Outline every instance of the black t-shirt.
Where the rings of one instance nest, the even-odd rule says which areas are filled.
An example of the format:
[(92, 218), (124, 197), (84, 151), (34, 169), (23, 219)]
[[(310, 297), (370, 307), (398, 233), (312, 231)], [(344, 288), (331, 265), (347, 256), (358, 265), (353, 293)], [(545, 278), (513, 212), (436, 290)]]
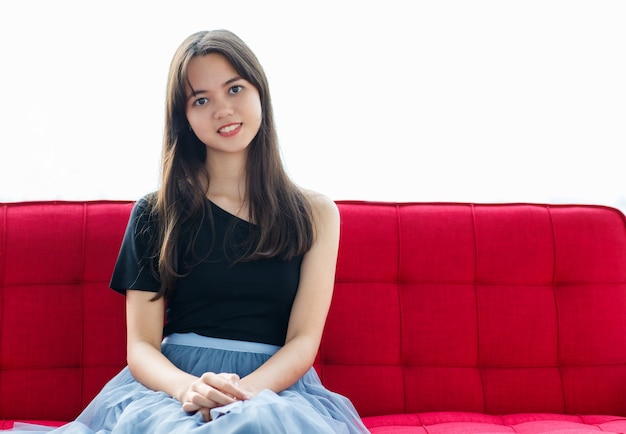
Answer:
[[(267, 343), (274, 345), (284, 345), (289, 316), (299, 281), (302, 255), (288, 261), (277, 258), (273, 258), (250, 261), (232, 261), (237, 255), (235, 247), (257, 227), (231, 214), (208, 201), (208, 209), (213, 218), (204, 220), (197, 237), (193, 254), (181, 254), (185, 250), (182, 246), (178, 270), (185, 275), (178, 279), (173, 293), (166, 303), (166, 318), (164, 334), (192, 332), (211, 337)], [(153, 276), (152, 270), (155, 259), (151, 257), (150, 238), (155, 233), (156, 223), (151, 215), (149, 202), (144, 197), (136, 203), (131, 214), (110, 284), (111, 288), (123, 294), (129, 289), (157, 292), (160, 286), (159, 280)], [(195, 231), (184, 228), (188, 238)]]

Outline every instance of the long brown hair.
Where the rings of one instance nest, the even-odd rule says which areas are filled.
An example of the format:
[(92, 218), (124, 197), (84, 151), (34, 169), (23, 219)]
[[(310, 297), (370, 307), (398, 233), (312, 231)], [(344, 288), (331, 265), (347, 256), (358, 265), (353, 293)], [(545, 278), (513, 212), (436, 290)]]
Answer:
[(179, 273), (179, 257), (182, 227), (198, 221), (212, 220), (207, 194), (210, 176), (206, 168), (206, 147), (189, 128), (185, 113), (187, 76), (188, 64), (192, 58), (212, 53), (219, 53), (226, 57), (240, 76), (255, 86), (260, 96), (262, 111), (262, 119), (259, 131), (249, 146), (247, 161), (246, 196), (250, 218), (258, 229), (245, 255), (238, 260), (248, 260), (276, 256), (288, 259), (304, 253), (311, 247), (313, 240), (313, 224), (310, 204), (298, 187), (291, 181), (285, 171), (279, 151), (267, 78), (257, 58), (251, 50), (238, 36), (227, 30), (215, 30), (194, 33), (183, 41), (175, 53), (170, 66), (166, 95), (166, 110), (162, 157), (161, 187), (153, 198), (152, 211), (158, 223), (153, 250), (157, 265), (154, 271), (161, 282), (161, 288), (155, 298), (169, 295), (174, 289)]

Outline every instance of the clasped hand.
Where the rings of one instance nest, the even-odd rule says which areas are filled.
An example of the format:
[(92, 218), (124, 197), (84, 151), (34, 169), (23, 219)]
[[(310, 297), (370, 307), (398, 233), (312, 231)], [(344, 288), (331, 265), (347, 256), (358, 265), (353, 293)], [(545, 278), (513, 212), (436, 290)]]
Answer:
[(240, 378), (237, 374), (229, 373), (220, 373), (206, 372), (199, 378), (191, 383), (187, 389), (181, 401), (183, 410), (190, 413), (200, 412), (205, 422), (210, 420), (210, 409), (229, 404), (238, 400), (244, 400), (249, 399), (248, 395), (239, 385)]

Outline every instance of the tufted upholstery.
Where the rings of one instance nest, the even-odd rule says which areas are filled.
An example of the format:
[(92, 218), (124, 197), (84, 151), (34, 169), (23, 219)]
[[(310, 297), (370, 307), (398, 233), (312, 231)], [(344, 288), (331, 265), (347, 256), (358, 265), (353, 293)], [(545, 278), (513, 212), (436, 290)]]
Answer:
[[(370, 425), (456, 423), (474, 420), (494, 425), (525, 423), (550, 417), (537, 415), (510, 419), (453, 415), (441, 411), (486, 413), (494, 415), (528, 413), (551, 413), (573, 415), (621, 415), (621, 431), (626, 431), (626, 245), (625, 217), (616, 210), (590, 206), (554, 206), (523, 204), (480, 205), (462, 204), (395, 204), (346, 202), (341, 204), (343, 226), (335, 296), (320, 354), (322, 378), (326, 385), (350, 396)], [(387, 414), (426, 413), (431, 415), (391, 418)], [(581, 422), (580, 417), (568, 418), (568, 423)]]
[[(109, 378), (125, 364), (125, 331), (124, 300), (107, 287), (132, 205), (128, 202), (45, 203), (15, 203), (0, 206), (0, 419), (40, 419), (67, 420), (75, 417)], [(31, 408), (42, 390), (55, 392), (43, 407)]]
[[(341, 201), (342, 231), (334, 298), (316, 365), (325, 385), (351, 398), (373, 433), (566, 432), (626, 432), (626, 226), (624, 217), (618, 210), (597, 206), (514, 204), (384, 203)], [(91, 201), (0, 204), (0, 428), (12, 425), (12, 420), (64, 421), (75, 417), (106, 381), (125, 365), (124, 298), (107, 288), (132, 202)], [(55, 391), (48, 405), (33, 407), (31, 403), (43, 391)]]

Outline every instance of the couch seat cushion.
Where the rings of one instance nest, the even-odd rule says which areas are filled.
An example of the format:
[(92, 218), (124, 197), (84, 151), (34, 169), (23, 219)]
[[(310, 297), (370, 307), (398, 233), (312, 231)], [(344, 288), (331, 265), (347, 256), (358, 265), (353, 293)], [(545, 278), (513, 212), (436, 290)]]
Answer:
[(434, 412), (430, 413), (419, 413), (364, 417), (364, 422), (373, 434), (399, 433), (458, 434), (493, 433), (573, 434), (595, 433), (599, 432), (610, 433), (626, 433), (626, 417), (610, 416), (583, 416), (535, 413), (495, 416), (476, 413), (450, 412)]
[(54, 427), (59, 427), (67, 423), (66, 421), (58, 421), (36, 420), (22, 420), (18, 421), (12, 420), (0, 420), (0, 430), (4, 430), (13, 428), (17, 424), (24, 424), (22, 423), (29, 424), (40, 425)]

